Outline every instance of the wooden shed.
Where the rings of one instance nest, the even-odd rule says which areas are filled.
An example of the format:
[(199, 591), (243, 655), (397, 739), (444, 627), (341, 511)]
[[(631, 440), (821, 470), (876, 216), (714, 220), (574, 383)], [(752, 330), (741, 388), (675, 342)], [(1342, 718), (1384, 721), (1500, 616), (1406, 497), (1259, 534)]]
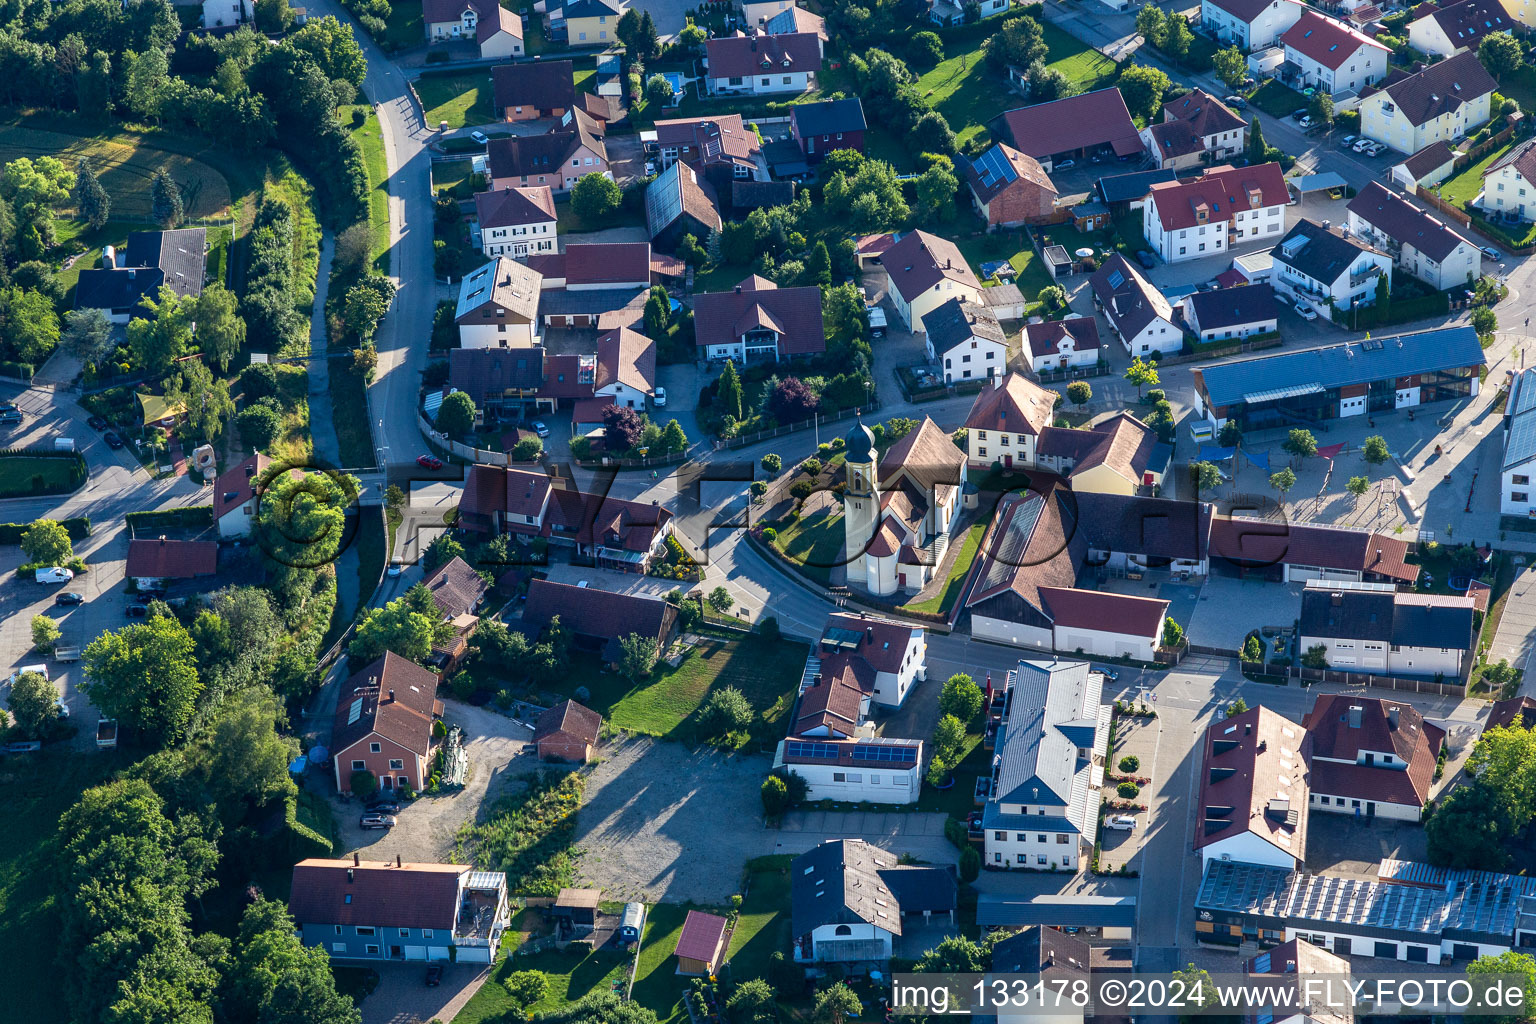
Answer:
[(601, 890), (590, 888), (563, 888), (559, 892), (549, 914), (560, 929), (568, 929), (579, 935), (590, 931), (595, 927)]
[(714, 975), (723, 956), (728, 921), (724, 918), (711, 914), (690, 910), (678, 938), (676, 949), (678, 960), (677, 973), (681, 975)]

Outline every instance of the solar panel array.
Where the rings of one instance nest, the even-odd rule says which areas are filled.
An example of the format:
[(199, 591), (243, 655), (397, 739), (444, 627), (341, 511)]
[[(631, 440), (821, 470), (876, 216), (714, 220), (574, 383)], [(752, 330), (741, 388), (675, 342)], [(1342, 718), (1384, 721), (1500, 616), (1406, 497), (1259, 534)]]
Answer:
[(786, 755), (791, 757), (812, 758), (836, 758), (838, 754), (838, 748), (836, 744), (793, 741), (787, 741), (785, 749)]
[(908, 764), (915, 763), (917, 750), (916, 746), (889, 744), (883, 745), (855, 744), (849, 756), (858, 760)]
[(1513, 408), (1507, 410), (1510, 426), (1505, 450), (1504, 467), (1515, 466), (1536, 455), (1536, 376), (1527, 371), (1516, 383), (1513, 393)]
[(1024, 557), (1030, 537), (1043, 509), (1044, 501), (1042, 496), (1035, 494), (1024, 499), (1024, 506), (1015, 510), (1008, 523), (1007, 529), (996, 543), (993, 556), (986, 569), (986, 574), (979, 589), (983, 592), (1008, 580), (1018, 567), (1025, 564)]
[(994, 146), (976, 159), (975, 164), (985, 184), (990, 185), (998, 181), (1011, 182), (1017, 177), (1015, 170), (999, 146)]

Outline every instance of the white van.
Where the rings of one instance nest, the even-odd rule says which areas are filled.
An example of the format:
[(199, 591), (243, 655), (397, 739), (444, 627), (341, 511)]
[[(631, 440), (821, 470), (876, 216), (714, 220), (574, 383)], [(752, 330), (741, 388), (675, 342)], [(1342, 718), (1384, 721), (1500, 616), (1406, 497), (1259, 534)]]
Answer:
[(41, 584), (58, 584), (70, 582), (74, 578), (74, 574), (70, 569), (62, 567), (48, 567), (35, 570), (36, 581)]
[(45, 664), (35, 664), (33, 665), (24, 665), (13, 671), (8, 680), (8, 685), (14, 685), (21, 674), (30, 672), (39, 674), (46, 679), (50, 678), (48, 669)]

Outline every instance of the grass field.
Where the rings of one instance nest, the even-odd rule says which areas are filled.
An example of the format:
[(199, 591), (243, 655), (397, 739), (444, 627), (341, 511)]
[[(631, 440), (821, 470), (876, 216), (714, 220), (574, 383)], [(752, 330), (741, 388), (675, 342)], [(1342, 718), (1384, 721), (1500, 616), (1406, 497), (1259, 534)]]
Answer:
[(544, 972), (548, 985), (545, 996), (529, 1010), (535, 1013), (551, 1012), (592, 992), (601, 990), (626, 976), (628, 958), (614, 951), (580, 952), (571, 947), (569, 952), (550, 950), (523, 956), (507, 955), (493, 970), (492, 977), (469, 1001), (454, 1019), (457, 1024), (474, 1024), (523, 1019), (518, 1013), (519, 1007), (504, 986), (504, 979), (512, 972), (534, 970)]
[(69, 458), (16, 456), (0, 456), (0, 498), (63, 493), (75, 490), (85, 481), (77, 460)]
[(385, 274), (389, 268), (390, 233), (388, 197), (388, 166), (376, 113), (369, 107), (366, 120), (360, 127), (352, 129), (352, 133), (361, 145), (369, 181), (369, 223), (375, 267)]
[(397, 49), (413, 47), (423, 43), (425, 36), (421, 5), (409, 2), (391, 4), (391, 13), (386, 22), (386, 32), (381, 44), (390, 49)]
[(477, 73), (452, 76), (424, 76), (414, 83), (426, 111), (426, 123), (434, 128), (441, 122), (446, 122), (451, 130), (495, 121), (491, 82), (488, 73)]
[(982, 263), (1000, 259), (1008, 259), (1016, 273), (1015, 282), (1028, 303), (1033, 303), (1038, 291), (1054, 283), (1032, 249), (1019, 232), (1000, 231), (955, 240), (973, 270), (979, 268)]
[[(979, 43), (973, 49), (951, 55), (920, 78), (917, 87), (925, 102), (943, 114), (962, 145), (985, 129), (985, 123), (1013, 103), (999, 100), (1000, 89), (997, 76), (988, 72), (983, 51)], [(1047, 65), (1064, 73), (1085, 92), (1113, 82), (1116, 70), (1114, 62), (1053, 25), (1043, 24), (1045, 40), (1049, 48)]]
[(1308, 100), (1304, 95), (1292, 89), (1275, 79), (1268, 79), (1248, 96), (1249, 103), (1271, 117), (1288, 117), (1296, 110), (1308, 105)]
[(1516, 140), (1508, 145), (1496, 149), (1476, 163), (1468, 165), (1464, 170), (1444, 182), (1440, 188), (1441, 199), (1459, 206), (1474, 199), (1483, 189), (1483, 173), (1489, 165), (1501, 158), (1523, 140)]
[(468, 159), (436, 163), (432, 165), (432, 179), (435, 193), (446, 189), (457, 197), (467, 199), (474, 195), (472, 161)]
[(569, 694), (578, 686), (586, 686), (590, 693), (589, 706), (600, 712), (614, 728), (668, 738), (690, 738), (689, 719), (717, 684), (738, 687), (760, 717), (754, 721), (753, 733), (773, 733), (788, 710), (808, 652), (804, 644), (787, 640), (769, 641), (752, 634), (735, 641), (708, 639), (675, 669), (662, 663), (649, 680), (635, 685), (617, 673), (599, 671), (594, 656), (573, 657), (572, 669), (561, 689)]
[(798, 565), (800, 571), (824, 584), (828, 582), (831, 568), (841, 561), (844, 536), (841, 514), (834, 514), (829, 508), (805, 517), (793, 523), (778, 525), (774, 546)]
[(11, 819), (0, 835), (0, 991), (6, 992), (5, 1018), (35, 1024), (61, 1024), (68, 1019), (64, 1004), (65, 986), (39, 983), (39, 979), (58, 977), (58, 943), (40, 940), (43, 936), (59, 934), (60, 922), (53, 903), (55, 860), (54, 835), (59, 819), (85, 789), (102, 782), (133, 759), (122, 750), (85, 755), (67, 750), (9, 759), (0, 768), (0, 783), (8, 789)]
[(967, 532), (941, 591), (929, 599), (913, 602), (902, 607), (904, 611), (943, 614), (950, 610), (958, 599), (965, 580), (974, 562), (988, 522), (984, 520), (974, 524)]

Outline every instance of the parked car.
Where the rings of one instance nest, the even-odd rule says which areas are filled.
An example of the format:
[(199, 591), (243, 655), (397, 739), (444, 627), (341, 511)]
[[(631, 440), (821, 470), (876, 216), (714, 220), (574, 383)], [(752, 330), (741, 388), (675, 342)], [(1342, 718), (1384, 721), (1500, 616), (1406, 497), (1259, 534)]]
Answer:
[(385, 830), (393, 827), (398, 822), (394, 816), (386, 814), (372, 814), (364, 813), (359, 820), (359, 827), (365, 830)]
[(391, 561), (386, 574), (390, 577), (397, 577), (401, 575), (403, 571), (403, 565), (398, 561)]
[(484, 133), (478, 130), (476, 130), (471, 132), (471, 139), (478, 144), (483, 145), (488, 144), (489, 138)]
[(41, 584), (53, 584), (66, 583), (74, 579), (74, 573), (70, 569), (61, 567), (48, 567), (35, 570), (35, 580)]
[(1360, 137), (1353, 134), (1346, 134), (1340, 141), (1340, 146), (1349, 147)]
[(1112, 815), (1107, 818), (1105, 822), (1105, 827), (1112, 830), (1131, 831), (1136, 827), (1137, 820), (1134, 816), (1126, 815)]
[(32, 665), (24, 665), (14, 670), (7, 681), (9, 685), (14, 685), (21, 674), (29, 672), (41, 675), (46, 679), (50, 678), (47, 666), (44, 664), (34, 664)]
[(368, 803), (364, 809), (371, 814), (396, 815), (402, 807), (397, 801), (390, 799), (382, 799)]
[(1053, 163), (1053, 170), (1066, 170), (1075, 167), (1075, 160), (1070, 158)]
[(653, 404), (657, 407), (665, 407), (667, 402), (667, 395), (666, 390), (663, 386), (658, 386), (654, 389), (653, 398)]
[(1492, 260), (1497, 261), (1503, 258), (1497, 249), (1490, 246), (1483, 246), (1480, 250), (1483, 255)]
[(443, 464), (440, 459), (430, 454), (424, 454), (416, 458), (417, 464), (425, 468), (432, 470), (437, 470), (442, 468)]
[(116, 450), (124, 448), (124, 441), (114, 431), (108, 431), (103, 434), (103, 439), (109, 448)]
[(1351, 148), (1358, 153), (1365, 151), (1370, 144), (1370, 140), (1361, 137), (1354, 142)]
[(62, 700), (56, 701), (57, 716), (62, 719), (66, 719), (70, 717), (70, 709)]
[(546, 438), (550, 436), (550, 431), (548, 426), (541, 420), (534, 420), (531, 424), (531, 428), (539, 438)]
[(1236, 110), (1242, 110), (1247, 108), (1247, 101), (1242, 97), (1237, 95), (1226, 96), (1223, 102), (1228, 106)]
[(1149, 270), (1154, 268), (1156, 262), (1153, 254), (1146, 250), (1141, 250), (1136, 252), (1135, 257), (1139, 264), (1145, 269)]
[(1303, 301), (1298, 301), (1295, 308), (1298, 315), (1309, 322), (1317, 319), (1318, 315), (1317, 311), (1311, 306)]
[(1304, 129), (1309, 129), (1313, 127), (1316, 122), (1313, 119), (1309, 113), (1301, 117), (1298, 122), (1299, 126)]
[[(108, 425), (106, 420), (97, 414), (89, 417), (87, 421), (89, 426), (93, 429), (99, 431), (105, 430)], [(6, 405), (7, 408), (14, 408), (14, 406)]]
[(147, 605), (140, 603), (135, 603), (127, 606), (125, 610), (126, 617), (131, 618), (145, 618), (147, 615)]
[(440, 986), (443, 973), (443, 969), (441, 965), (429, 965), (426, 970), (425, 983), (426, 987), (436, 987)]
[(83, 603), (83, 595), (77, 592), (64, 592), (56, 595), (55, 605), (65, 606), (78, 605)]
[(1308, 112), (1307, 108), (1301, 108), (1293, 111), (1291, 117), (1299, 122), (1308, 117)]

